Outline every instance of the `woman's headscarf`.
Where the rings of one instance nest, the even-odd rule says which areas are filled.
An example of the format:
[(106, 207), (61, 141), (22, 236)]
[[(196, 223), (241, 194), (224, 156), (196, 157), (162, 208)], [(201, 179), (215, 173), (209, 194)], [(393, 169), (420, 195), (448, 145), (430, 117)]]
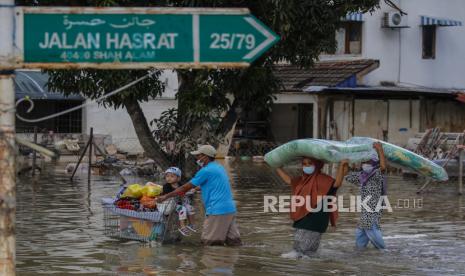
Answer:
[[(301, 196), (305, 198), (309, 195), (311, 202), (310, 206), (314, 209), (318, 206), (318, 196), (326, 196), (332, 187), (334, 183), (334, 179), (327, 175), (322, 173), (321, 170), (325, 164), (321, 161), (316, 159), (309, 158), (312, 162), (315, 167), (315, 170), (313, 174), (309, 175), (304, 174), (302, 177), (296, 179), (292, 185), (293, 196)], [(291, 212), (291, 220), (297, 221), (301, 219), (311, 212), (307, 211), (306, 204), (302, 206), (295, 206), (295, 212)], [(331, 212), (331, 224), (335, 227), (335, 222), (337, 218), (337, 212)]]
[[(380, 163), (379, 159), (377, 155), (372, 155), (369, 161), (365, 162), (371, 165), (373, 169), (369, 172), (362, 171), (359, 177), (359, 180), (362, 187), (366, 185), (366, 184), (369, 180), (380, 168)], [(386, 181), (383, 177), (382, 190), (382, 195), (386, 195), (387, 193)]]

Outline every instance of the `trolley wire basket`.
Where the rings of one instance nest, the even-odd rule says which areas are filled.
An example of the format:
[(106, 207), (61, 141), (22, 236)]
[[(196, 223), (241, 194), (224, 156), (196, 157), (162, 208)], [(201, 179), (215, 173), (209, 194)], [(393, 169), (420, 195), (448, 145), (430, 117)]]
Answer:
[(114, 204), (114, 199), (110, 198), (102, 198), (102, 206), (104, 210), (104, 232), (106, 236), (126, 240), (135, 240), (145, 242), (149, 242), (154, 241), (164, 243), (169, 243), (181, 240), (180, 234), (177, 230), (178, 226), (177, 212), (175, 210), (176, 201), (173, 198), (162, 203), (157, 204), (157, 211), (151, 212), (140, 212), (132, 210), (118, 208)]

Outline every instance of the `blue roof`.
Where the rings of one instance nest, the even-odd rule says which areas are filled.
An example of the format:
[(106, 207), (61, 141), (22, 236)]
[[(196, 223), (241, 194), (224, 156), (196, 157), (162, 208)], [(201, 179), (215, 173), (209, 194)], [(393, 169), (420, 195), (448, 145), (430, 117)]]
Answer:
[(14, 83), (16, 99), (24, 98), (24, 97), (28, 96), (32, 99), (53, 100), (78, 100), (82, 101), (85, 100), (82, 96), (73, 94), (73, 95), (66, 96), (62, 93), (55, 92), (51, 92), (46, 85), (48, 80), (48, 74), (38, 71), (29, 71), (17, 70), (15, 73)]

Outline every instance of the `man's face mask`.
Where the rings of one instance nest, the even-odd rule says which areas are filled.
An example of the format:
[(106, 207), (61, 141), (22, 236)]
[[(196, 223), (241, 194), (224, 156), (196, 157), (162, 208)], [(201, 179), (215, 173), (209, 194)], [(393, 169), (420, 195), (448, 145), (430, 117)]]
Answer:
[(204, 156), (200, 157), (197, 161), (196, 159), (196, 164), (201, 167), (205, 166), (204, 165), (204, 162), (201, 160), (205, 157)]

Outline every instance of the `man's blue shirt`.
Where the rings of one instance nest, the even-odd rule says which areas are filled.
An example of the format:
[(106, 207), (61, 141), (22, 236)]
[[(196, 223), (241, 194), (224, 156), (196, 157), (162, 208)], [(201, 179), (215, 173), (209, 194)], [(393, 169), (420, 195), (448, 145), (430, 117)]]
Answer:
[(206, 215), (218, 215), (231, 214), (236, 212), (236, 207), (233, 198), (230, 185), (229, 178), (226, 171), (223, 166), (222, 166), (216, 162), (211, 162), (197, 172), (190, 182), (195, 186), (199, 186), (201, 189), (201, 194), (206, 210)]

